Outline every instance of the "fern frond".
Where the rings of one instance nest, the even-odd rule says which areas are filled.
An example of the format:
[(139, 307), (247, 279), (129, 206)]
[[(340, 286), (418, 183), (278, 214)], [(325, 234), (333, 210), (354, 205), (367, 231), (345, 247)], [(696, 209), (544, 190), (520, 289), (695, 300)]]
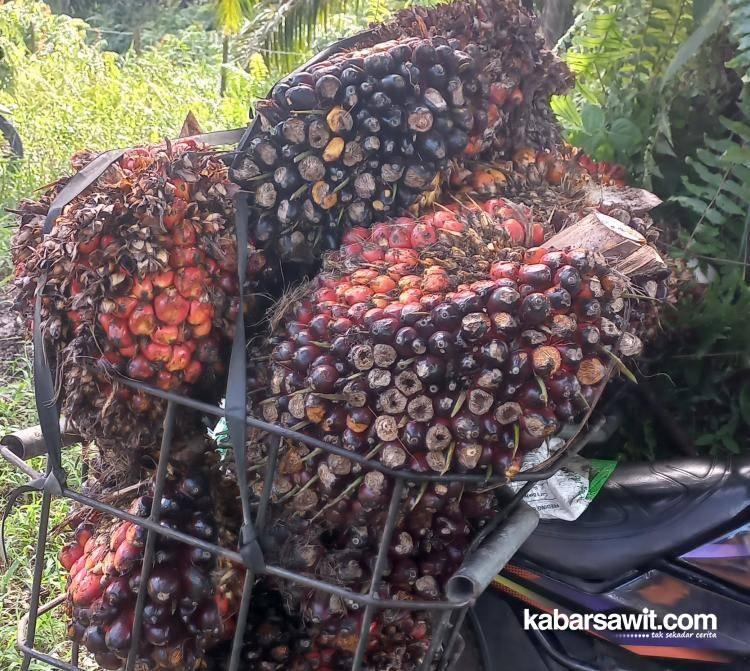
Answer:
[(748, 262), (748, 237), (750, 230), (750, 87), (747, 87), (739, 104), (738, 119), (721, 118), (721, 122), (727, 133), (726, 137), (719, 139), (706, 138), (704, 148), (697, 150), (695, 158), (687, 159), (693, 174), (683, 179), (686, 195), (675, 196), (672, 201), (690, 210), (699, 217), (690, 238), (689, 252), (703, 254), (716, 248), (718, 244), (715, 240), (720, 235), (722, 248), (725, 254), (735, 250), (739, 261)]
[(727, 64), (743, 73), (743, 78), (746, 82), (750, 80), (750, 4), (745, 0), (728, 0), (730, 9), (730, 33), (737, 46), (737, 55)]
[(726, 4), (719, 0), (714, 3), (698, 27), (679, 48), (672, 58), (662, 77), (660, 89), (664, 89), (671, 81), (699, 51), (704, 44), (717, 33), (726, 22), (729, 10)]
[[(576, 88), (566, 103), (556, 102), (556, 111), (567, 130), (575, 132), (575, 115), (571, 113), (570, 105), (575, 105), (580, 112), (588, 105), (596, 105), (606, 111), (607, 122), (599, 134), (590, 136), (588, 143), (598, 145), (598, 158), (609, 160), (616, 159), (630, 163), (635, 155), (646, 186), (650, 176), (659, 172), (654, 154), (674, 154), (673, 147), (670, 108), (674, 95), (667, 87), (721, 24), (719, 9), (704, 18), (705, 25), (693, 34), (692, 3), (686, 0), (593, 0), (560, 43), (569, 45), (564, 59), (576, 75)], [(639, 128), (637, 141), (631, 136), (621, 137), (617, 129), (623, 126), (623, 117)], [(715, 0), (723, 6), (724, 0)]]

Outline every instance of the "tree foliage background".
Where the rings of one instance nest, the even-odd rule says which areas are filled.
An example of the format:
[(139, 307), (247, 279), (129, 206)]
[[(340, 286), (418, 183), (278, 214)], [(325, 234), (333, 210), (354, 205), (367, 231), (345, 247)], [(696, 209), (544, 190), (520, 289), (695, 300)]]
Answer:
[(566, 130), (567, 139), (599, 160), (616, 161), (628, 168), (634, 183), (652, 189), (666, 201), (657, 214), (665, 250), (674, 257), (676, 273), (685, 286), (677, 295), (677, 304), (662, 320), (661, 346), (642, 367), (642, 386), (672, 421), (658, 423), (642, 403), (632, 402), (623, 429), (624, 449), (636, 457), (664, 455), (680, 451), (737, 452), (750, 448), (750, 329), (747, 318), (750, 298), (748, 283), (748, 239), (750, 224), (750, 4), (742, 0), (595, 0), (580, 8), (572, 25), (556, 46), (577, 76), (574, 92), (555, 101), (555, 109)]

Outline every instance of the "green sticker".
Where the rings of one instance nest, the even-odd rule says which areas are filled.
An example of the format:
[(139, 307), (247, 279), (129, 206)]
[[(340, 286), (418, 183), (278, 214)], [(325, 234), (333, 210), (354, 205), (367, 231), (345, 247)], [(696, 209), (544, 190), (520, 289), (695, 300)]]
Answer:
[(601, 489), (611, 476), (618, 464), (616, 460), (610, 460), (592, 459), (590, 461), (589, 490), (586, 498), (590, 501), (596, 497)]

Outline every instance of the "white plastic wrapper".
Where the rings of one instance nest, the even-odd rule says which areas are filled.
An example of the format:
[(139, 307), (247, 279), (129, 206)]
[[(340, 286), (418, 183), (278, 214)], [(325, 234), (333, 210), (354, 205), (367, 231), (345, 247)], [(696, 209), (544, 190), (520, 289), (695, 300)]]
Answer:
[[(589, 461), (576, 455), (560, 470), (547, 480), (538, 482), (524, 497), (524, 501), (538, 512), (541, 519), (556, 519), (572, 521), (578, 518), (589, 505), (589, 477), (591, 469)], [(553, 438), (525, 456), (521, 471), (535, 466), (548, 459), (565, 444), (561, 438)], [(517, 492), (525, 483), (519, 481), (509, 483), (512, 489)]]

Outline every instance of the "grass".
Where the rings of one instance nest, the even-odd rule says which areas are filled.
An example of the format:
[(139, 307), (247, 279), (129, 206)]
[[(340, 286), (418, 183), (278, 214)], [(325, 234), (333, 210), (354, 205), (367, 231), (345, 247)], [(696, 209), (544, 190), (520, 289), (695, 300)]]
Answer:
[[(0, 577), (0, 668), (10, 671), (20, 669), (20, 658), (15, 647), (17, 624), (21, 617), (28, 612), (30, 587), (33, 575), (41, 496), (28, 494), (21, 498), (11, 512), (6, 523), (6, 545), (8, 553), (8, 563)], [(21, 355), (2, 371), (4, 382), (0, 391), (0, 434), (5, 435), (13, 430), (33, 425), (36, 421), (31, 382), (30, 360), (28, 351), (22, 350)], [(37, 636), (37, 648), (56, 655), (69, 655), (69, 647), (66, 642), (64, 618), (58, 613), (50, 613), (40, 617)], [(59, 570), (56, 555), (63, 540), (58, 537), (51, 539), (44, 561), (44, 578), (43, 601), (53, 598), (65, 588), (64, 578)], [(27, 481), (26, 476), (4, 461), (0, 460), (0, 506), (5, 506), (9, 492)], [(52, 526), (63, 521), (69, 509), (69, 503), (57, 499), (52, 506), (50, 520)], [(66, 456), (66, 469), (74, 476), (76, 464), (76, 452), (71, 450)], [(38, 470), (44, 470), (44, 457), (32, 460), (31, 465)], [(50, 668), (36, 662), (31, 668), (40, 670)]]

